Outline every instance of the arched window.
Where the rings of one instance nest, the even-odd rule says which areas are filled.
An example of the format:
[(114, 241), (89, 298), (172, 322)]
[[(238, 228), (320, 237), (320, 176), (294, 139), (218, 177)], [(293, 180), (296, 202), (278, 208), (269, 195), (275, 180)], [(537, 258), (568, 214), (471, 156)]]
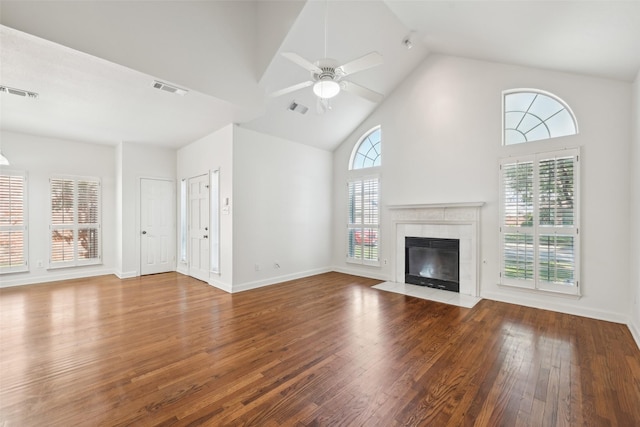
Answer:
[(520, 89), (503, 92), (503, 122), (504, 126), (503, 145), (509, 145), (564, 136), (577, 134), (577, 122), (573, 113), (566, 103), (551, 93), (532, 89)]
[(349, 168), (352, 170), (381, 166), (381, 129), (379, 125), (362, 136), (354, 148), (350, 159)]
[(350, 173), (347, 185), (348, 208), (347, 217), (347, 262), (379, 266), (379, 238), (380, 234), (379, 215), (379, 176), (372, 173), (369, 168), (381, 166), (381, 127), (377, 126), (364, 134), (357, 142), (352, 152), (349, 164)]

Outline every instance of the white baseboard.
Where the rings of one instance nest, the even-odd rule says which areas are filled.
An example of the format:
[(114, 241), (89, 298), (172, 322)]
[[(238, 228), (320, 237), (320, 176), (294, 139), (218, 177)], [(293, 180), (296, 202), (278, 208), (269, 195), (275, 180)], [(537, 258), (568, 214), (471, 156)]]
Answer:
[(624, 324), (628, 324), (628, 319), (625, 315), (618, 313), (564, 304), (550, 300), (543, 303), (539, 301), (520, 296), (516, 297), (493, 292), (481, 292), (481, 297), (486, 299), (519, 305), (558, 312), (601, 320)]
[(210, 279), (209, 278), (208, 284), (216, 288), (226, 292), (229, 293), (233, 293), (232, 286), (225, 283), (220, 282)]
[(640, 349), (640, 326), (636, 324), (632, 321), (630, 321), (627, 325), (639, 349)]
[(352, 275), (373, 279), (380, 280), (384, 282), (392, 282), (395, 280), (386, 274), (376, 271), (364, 271), (360, 269), (354, 268), (334, 266), (331, 271)]
[(138, 272), (136, 271), (125, 272), (115, 271), (114, 274), (120, 279), (126, 279), (131, 278), (138, 277)]
[(333, 269), (329, 267), (325, 267), (286, 275), (274, 277), (262, 280), (234, 285), (231, 291), (233, 293), (241, 292), (262, 287), (302, 278), (333, 271)]
[(16, 273), (15, 277), (2, 276), (0, 279), (0, 288), (19, 286), (51, 282), (74, 279), (114, 274), (113, 269), (109, 268), (100, 268), (102, 269), (83, 270), (65, 269), (49, 271), (45, 274), (36, 276), (25, 274)]

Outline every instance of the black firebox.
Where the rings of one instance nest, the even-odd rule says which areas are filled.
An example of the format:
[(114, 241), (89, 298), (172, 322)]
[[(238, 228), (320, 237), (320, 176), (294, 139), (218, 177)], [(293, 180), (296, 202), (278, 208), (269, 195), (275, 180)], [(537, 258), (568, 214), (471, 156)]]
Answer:
[(405, 283), (414, 284), (452, 291), (459, 292), (459, 239), (450, 239), (415, 237), (405, 237)]

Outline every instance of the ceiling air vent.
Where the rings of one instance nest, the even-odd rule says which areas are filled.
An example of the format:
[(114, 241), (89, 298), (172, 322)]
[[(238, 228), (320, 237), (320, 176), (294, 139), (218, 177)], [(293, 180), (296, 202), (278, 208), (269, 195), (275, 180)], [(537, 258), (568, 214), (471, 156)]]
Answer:
[(163, 82), (158, 81), (154, 81), (153, 83), (153, 87), (157, 89), (180, 95), (185, 95), (188, 91), (184, 89), (174, 86), (168, 84)]
[(289, 106), (288, 108), (290, 111), (294, 111), (303, 114), (307, 113), (308, 109), (309, 108), (305, 106), (296, 102), (297, 101), (293, 101)]
[(20, 89), (12, 88), (4, 86), (0, 86), (0, 92), (25, 97), (34, 98), (38, 98), (38, 93), (28, 91)]

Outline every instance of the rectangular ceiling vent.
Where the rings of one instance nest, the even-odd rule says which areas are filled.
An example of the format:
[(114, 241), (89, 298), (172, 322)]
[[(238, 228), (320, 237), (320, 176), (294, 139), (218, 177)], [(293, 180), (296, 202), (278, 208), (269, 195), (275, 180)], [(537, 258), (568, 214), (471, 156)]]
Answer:
[(168, 84), (163, 82), (158, 81), (154, 81), (153, 83), (153, 87), (157, 89), (165, 91), (183, 96), (184, 95), (188, 92), (187, 90), (174, 86)]
[(5, 86), (0, 86), (0, 92), (25, 97), (34, 98), (38, 98), (38, 93), (33, 92), (20, 89), (12, 88)]
[(299, 113), (302, 114), (306, 114), (309, 108), (305, 106), (296, 102), (297, 101), (293, 101), (289, 106), (288, 108), (290, 111), (294, 111)]

